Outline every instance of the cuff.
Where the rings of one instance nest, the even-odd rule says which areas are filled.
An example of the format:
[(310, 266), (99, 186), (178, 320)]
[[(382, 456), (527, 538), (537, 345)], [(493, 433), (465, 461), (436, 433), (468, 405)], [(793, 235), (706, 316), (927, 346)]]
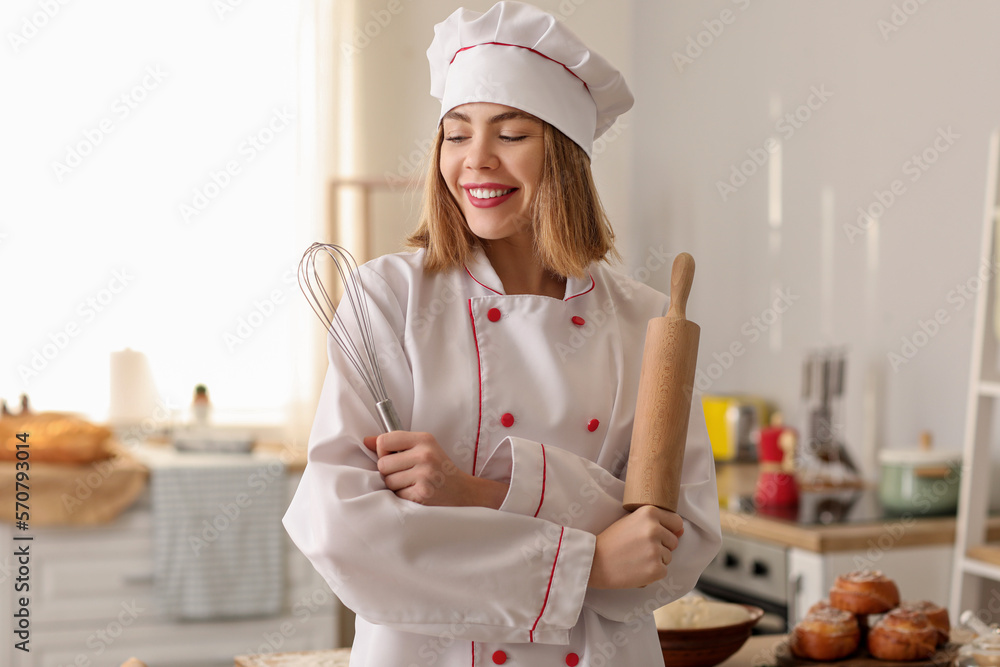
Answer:
[(570, 630), (577, 625), (587, 591), (597, 538), (592, 533), (563, 527), (544, 601), (529, 635), (529, 642), (549, 644), (568, 644)]
[(482, 469), (481, 476), (490, 479), (509, 483), (509, 489), (499, 511), (534, 517), (538, 516), (544, 502), (547, 473), (545, 445), (517, 437), (509, 436), (502, 441)]

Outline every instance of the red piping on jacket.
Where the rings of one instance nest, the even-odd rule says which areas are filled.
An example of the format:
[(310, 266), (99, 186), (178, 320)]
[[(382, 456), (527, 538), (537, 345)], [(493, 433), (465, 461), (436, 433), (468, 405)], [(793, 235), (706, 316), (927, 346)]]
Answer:
[(565, 527), (562, 527), (555, 557), (553, 563), (552, 570), (550, 574), (550, 578), (541, 610), (529, 633), (529, 642), (534, 642), (533, 633), (544, 612), (550, 592), (555, 569), (562, 543)]
[(541, 509), (544, 498), (547, 468), (546, 466), (545, 449), (544, 444), (540, 444), (542, 455), (542, 469), (543, 475), (542, 479), (540, 499), (538, 507), (533, 516), (537, 517)]
[[(466, 265), (465, 269), (466, 271), (472, 279), (483, 287), (495, 293), (495, 294), (502, 295), (502, 293), (487, 286), (479, 281), (475, 277), (468, 268)], [(471, 299), (470, 302), (471, 304)]]
[(589, 91), (587, 84), (568, 67), (564, 64), (536, 50), (526, 46), (497, 42), (485, 42), (461, 48), (456, 51), (449, 63), (449, 65), (453, 63), (458, 54), (463, 51), (471, 49), (477, 46), (488, 45), (497, 45), (508, 46), (525, 49), (555, 63), (560, 65), (571, 75), (579, 80), (585, 87)]
[(592, 275), (590, 275), (592, 282), (590, 288), (578, 294), (572, 296), (565, 299), (566, 302), (572, 299), (590, 292), (595, 288), (596, 283)]
[[(476, 283), (495, 294), (503, 296), (504, 294), (486, 285), (477, 279), (471, 272), (467, 266), (464, 266), (467, 273)], [(596, 282), (591, 273), (590, 275), (592, 283), (590, 287), (586, 290), (577, 294), (565, 298), (564, 301), (568, 301), (572, 299), (588, 293), (594, 289), (596, 285)]]
[(468, 301), (473, 338), (476, 346), (479, 384), (479, 409), (472, 471), (474, 477), (476, 474), (476, 470), (478, 454), (478, 448), (481, 428), (482, 412), (482, 381), (481, 358), (472, 306), (472, 301), (471, 297)]

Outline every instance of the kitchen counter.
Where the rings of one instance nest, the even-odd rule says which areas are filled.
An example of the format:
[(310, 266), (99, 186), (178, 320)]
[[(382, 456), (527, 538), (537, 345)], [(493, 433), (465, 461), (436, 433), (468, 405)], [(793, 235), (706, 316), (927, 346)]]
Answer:
[[(350, 649), (337, 649), (339, 650), (290, 653), (283, 653), (264, 655), (243, 655), (235, 657), (235, 667), (334, 667), (348, 664)], [(785, 635), (760, 635), (750, 637), (739, 651), (718, 666), (721, 667), (757, 667), (774, 664), (775, 647), (785, 639)]]
[[(805, 525), (790, 521), (742, 511), (732, 511), (722, 506), (720, 513), (723, 531), (733, 535), (766, 541), (780, 546), (793, 547), (819, 553), (867, 550), (890, 534), (893, 547), (953, 544), (955, 540), (956, 517), (936, 517), (922, 518), (910, 517), (886, 518), (872, 522), (822, 525)], [(726, 463), (717, 465), (717, 479), (721, 506), (728, 499), (752, 494), (757, 479), (758, 469), (756, 464)], [(1000, 517), (989, 517), (987, 541), (1000, 541)]]
[(287, 472), (296, 474), (304, 472), (307, 460), (307, 452), (305, 447), (294, 447), (281, 442), (275, 442), (263, 441), (257, 443), (254, 448), (254, 452), (276, 454), (285, 464)]
[(787, 635), (771, 635), (759, 635), (751, 636), (739, 651), (722, 663), (717, 667), (758, 667), (776, 664), (775, 655), (775, 647), (785, 641)]
[[(260, 440), (255, 443), (252, 451), (255, 456), (264, 457), (273, 456), (278, 458), (284, 463), (289, 474), (299, 474), (303, 472), (307, 461), (307, 451), (305, 447), (292, 446), (280, 441)], [(161, 437), (151, 437), (133, 451), (140, 459), (152, 457), (162, 457), (176, 452), (170, 439)], [(240, 454), (221, 454), (222, 458), (245, 456)], [(197, 454), (197, 456), (212, 456), (212, 454)]]

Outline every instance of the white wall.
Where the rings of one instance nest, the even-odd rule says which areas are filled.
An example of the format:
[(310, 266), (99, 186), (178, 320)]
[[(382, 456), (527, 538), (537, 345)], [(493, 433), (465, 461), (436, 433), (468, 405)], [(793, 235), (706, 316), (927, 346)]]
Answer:
[[(1000, 4), (978, 0), (947, 3), (911, 0), (768, 0), (633, 1), (633, 87), (639, 102), (630, 117), (634, 145), (632, 201), (637, 249), (666, 240), (670, 251), (689, 250), (699, 263), (688, 315), (703, 326), (699, 368), (706, 371), (736, 341), (746, 350), (709, 388), (714, 392), (744, 391), (762, 393), (798, 419), (800, 365), (805, 351), (825, 344), (849, 346), (845, 428), (847, 444), (865, 462), (874, 460), (867, 447), (913, 445), (920, 429), (931, 428), (942, 448), (959, 448), (963, 435), (973, 319), (972, 303), (951, 291), (976, 275), (984, 200), (987, 141), (1000, 116)], [(717, 184), (771, 136), (783, 137), (780, 179), (772, 178), (773, 157), (724, 201)], [(798, 298), (783, 317), (755, 342), (742, 330), (769, 307), (778, 285)], [(857, 209), (876, 202), (875, 191), (888, 189), (898, 179), (902, 191), (881, 217), (877, 231), (847, 230), (859, 217)], [(893, 369), (888, 354), (901, 353), (903, 336), (909, 338), (939, 311), (947, 321), (911, 359)], [(881, 437), (863, 442), (863, 396), (869, 374), (883, 377), (876, 390)], [(925, 172), (914, 172), (910, 157), (932, 147), (939, 132), (948, 128), (958, 137)], [(807, 101), (814, 88), (831, 93), (798, 129), (776, 123)], [(689, 47), (689, 39), (705, 43), (689, 62), (674, 60)], [(769, 188), (780, 180), (780, 215), (768, 204)], [(666, 275), (651, 280), (665, 289)]]

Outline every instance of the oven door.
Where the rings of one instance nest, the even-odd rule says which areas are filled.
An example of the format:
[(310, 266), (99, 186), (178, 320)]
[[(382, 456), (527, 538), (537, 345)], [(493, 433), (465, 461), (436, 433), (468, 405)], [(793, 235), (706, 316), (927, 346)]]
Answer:
[(789, 608), (793, 584), (788, 581), (787, 548), (749, 539), (723, 534), (722, 546), (718, 554), (701, 575), (695, 588), (705, 596), (722, 601), (757, 606), (764, 610), (765, 615), (753, 630), (757, 634), (784, 633), (788, 631)]

